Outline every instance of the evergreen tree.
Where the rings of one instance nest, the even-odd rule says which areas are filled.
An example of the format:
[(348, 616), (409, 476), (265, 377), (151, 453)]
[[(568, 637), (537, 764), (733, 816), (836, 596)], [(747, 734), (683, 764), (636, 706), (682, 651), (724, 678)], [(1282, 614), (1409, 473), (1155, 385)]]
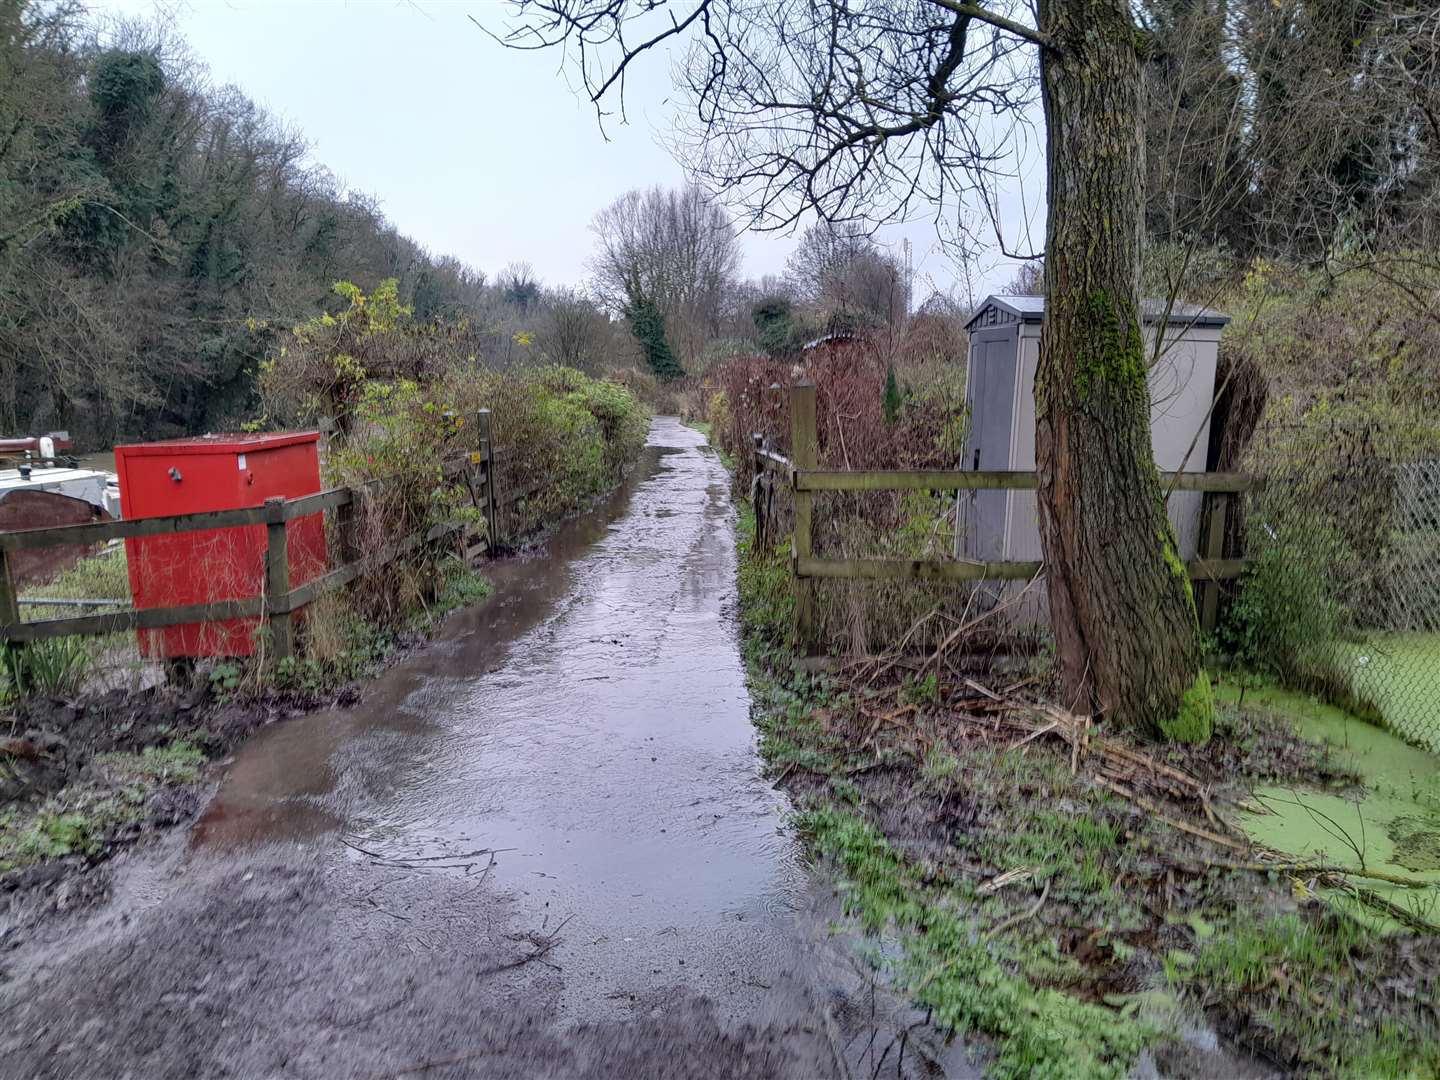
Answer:
[(640, 345), (651, 370), (660, 380), (667, 381), (682, 378), (685, 373), (682, 366), (670, 347), (665, 331), (665, 316), (652, 301), (641, 300), (630, 308), (629, 315), (632, 332)]
[(883, 403), (884, 419), (887, 427), (893, 426), (897, 422), (903, 402), (903, 397), (897, 381), (893, 365), (887, 365), (887, 372), (883, 396)]
[(751, 313), (761, 348), (771, 357), (778, 358), (793, 349), (799, 332), (794, 315), (793, 306), (785, 297), (770, 296), (755, 304)]

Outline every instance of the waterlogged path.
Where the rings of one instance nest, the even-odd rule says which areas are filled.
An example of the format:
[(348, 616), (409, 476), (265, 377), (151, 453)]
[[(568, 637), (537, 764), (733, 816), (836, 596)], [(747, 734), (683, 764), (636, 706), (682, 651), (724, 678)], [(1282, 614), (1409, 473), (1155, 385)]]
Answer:
[(884, 1050), (886, 1074), (931, 1075), (940, 1070), (896, 1037), (916, 1018), (889, 1009), (846, 946), (827, 941), (828, 891), (811, 887), (795, 841), (784, 829), (785, 802), (760, 776), (734, 616), (735, 557), (728, 476), (696, 432), (660, 417), (636, 475), (603, 506), (562, 528), (541, 556), (496, 564), (496, 597), (451, 619), (441, 640), (386, 673), (355, 708), (332, 709), (269, 728), (237, 754), (215, 798), (187, 839), (120, 865), (112, 902), (9, 962), (0, 999), (0, 1076), (151, 1077), (516, 1076), (826, 1077), (873, 1067)]

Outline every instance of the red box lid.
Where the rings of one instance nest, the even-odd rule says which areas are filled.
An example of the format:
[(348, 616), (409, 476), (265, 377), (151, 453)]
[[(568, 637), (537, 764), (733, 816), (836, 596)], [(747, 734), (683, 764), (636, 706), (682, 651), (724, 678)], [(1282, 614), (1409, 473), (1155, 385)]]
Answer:
[(190, 455), (224, 453), (247, 453), (318, 441), (319, 431), (302, 432), (210, 434), (137, 444), (115, 446), (116, 453), (128, 456)]

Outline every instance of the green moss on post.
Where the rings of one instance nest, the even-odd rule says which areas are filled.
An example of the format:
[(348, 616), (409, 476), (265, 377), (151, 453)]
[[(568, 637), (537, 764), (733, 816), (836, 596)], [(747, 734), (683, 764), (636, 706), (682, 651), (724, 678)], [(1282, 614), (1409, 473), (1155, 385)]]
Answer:
[(1195, 603), (1193, 585), (1188, 570), (1178, 554), (1173, 537), (1168, 524), (1162, 539), (1164, 557), (1170, 570), (1183, 584), (1188, 603), (1192, 614), (1198, 626), (1198, 612)]
[(1189, 690), (1183, 695), (1180, 706), (1175, 716), (1168, 721), (1162, 721), (1159, 726), (1164, 737), (1170, 741), (1199, 744), (1208, 742), (1212, 734), (1214, 718), (1214, 701), (1211, 684), (1207, 672), (1201, 671)]

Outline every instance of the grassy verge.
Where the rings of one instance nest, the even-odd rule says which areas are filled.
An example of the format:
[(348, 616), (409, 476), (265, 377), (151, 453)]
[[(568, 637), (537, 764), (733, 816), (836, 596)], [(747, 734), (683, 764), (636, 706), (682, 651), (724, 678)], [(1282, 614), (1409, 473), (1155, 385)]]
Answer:
[(153, 815), (156, 793), (163, 787), (194, 785), (200, 780), (207, 755), (199, 745), (183, 738), (136, 752), (112, 751), (95, 754), (79, 777), (38, 804), (10, 807), (0, 813), (0, 872), (8, 872), (67, 856), (98, 857), (125, 832), (141, 829)]
[[(797, 670), (789, 655), (789, 589), (783, 553), (753, 550), (753, 517), (740, 511), (740, 608), (755, 711), (768, 770), (790, 789), (809, 848), (832, 870), (847, 913), (885, 944), (875, 951), (896, 985), (930, 1008), (935, 1022), (990, 1044), (990, 1076), (1101, 1079), (1128, 1075), (1145, 1054), (1161, 1075), (1230, 1075), (1244, 1052), (1260, 1055), (1297, 1074), (1392, 1078), (1440, 1075), (1440, 1020), (1436, 1014), (1440, 940), (1405, 932), (1381, 934), (1324, 901), (1311, 874), (1236, 870), (1237, 851), (1177, 829), (1095, 781), (1096, 767), (1041, 739), (1019, 740), (948, 681), (893, 670), (852, 680)], [(1273, 710), (1228, 704), (1215, 747), (1173, 753), (1166, 764), (1204, 779), (1221, 807), (1263, 781), (1350, 787), (1356, 781), (1328, 744), (1300, 738), (1291, 720)], [(1180, 1033), (1212, 1026), (1232, 1040), (1235, 1051)]]
[[(36, 642), (21, 652), (9, 653), (0, 667), (0, 703), (11, 701), (24, 692), (66, 696), (76, 694), (102, 669), (111, 677), (134, 669), (140, 662), (131, 635), (122, 633), (86, 638), (60, 638)], [(130, 590), (124, 545), (114, 545), (93, 556), (82, 559), (47, 583), (23, 589), (22, 600), (62, 599), (115, 599), (117, 609), (130, 606)], [(76, 607), (72, 605), (24, 604), (20, 616), (27, 621), (95, 613), (116, 608)]]
[(729, 471), (734, 472), (736, 463), (732, 455), (722, 448), (715, 439), (713, 433), (713, 426), (709, 421), (689, 420), (682, 422), (687, 426), (701, 433), (715, 452), (719, 459)]

